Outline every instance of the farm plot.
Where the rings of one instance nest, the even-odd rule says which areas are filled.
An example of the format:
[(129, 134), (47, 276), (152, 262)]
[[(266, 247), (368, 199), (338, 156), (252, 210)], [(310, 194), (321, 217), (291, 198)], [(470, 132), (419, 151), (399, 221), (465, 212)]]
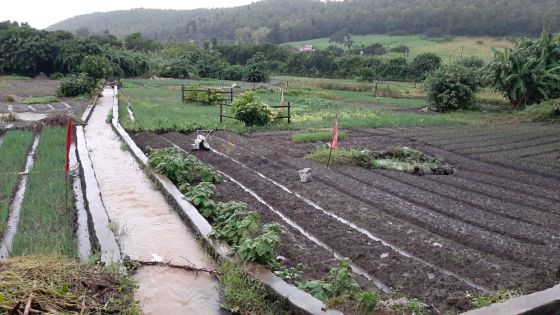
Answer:
[[(196, 156), (231, 178), (217, 187), (217, 198), (225, 201), (233, 199), (243, 201), (260, 213), (264, 221), (276, 221), (286, 226), (287, 232), (279, 252), (291, 266), (301, 262), (306, 265), (304, 277), (320, 278), (334, 263), (334, 255), (349, 257), (358, 268), (365, 282), (386, 291), (400, 292), (433, 305), (440, 312), (456, 312), (472, 308), (467, 292), (472, 295), (488, 293), (501, 289), (512, 288), (528, 293), (549, 287), (559, 280), (555, 274), (560, 262), (556, 254), (560, 246), (557, 241), (560, 215), (559, 179), (514, 167), (496, 166), (493, 161), (487, 162), (478, 157), (469, 157), (409, 138), (417, 129), (365, 129), (347, 131), (347, 138), (341, 142), (341, 147), (357, 147), (377, 150), (393, 145), (416, 147), (433, 156), (441, 156), (459, 171), (450, 176), (417, 176), (393, 171), (366, 169), (355, 166), (336, 166), (329, 168), (303, 159), (318, 143), (292, 143), (292, 132), (263, 132), (240, 135), (224, 132), (215, 133), (209, 140), (216, 151), (197, 152)], [(194, 136), (175, 133), (161, 134), (142, 132), (133, 136), (140, 147), (165, 147), (175, 144), (189, 151)], [(298, 181), (297, 171), (305, 167), (313, 168), (313, 181), (304, 184)], [(459, 132), (457, 128), (442, 128), (440, 136), (436, 137), (439, 129), (421, 128), (426, 136), (445, 139), (446, 132)], [(537, 125), (526, 125), (526, 132), (540, 132)], [(260, 196), (260, 201), (246, 191)], [(465, 141), (470, 138), (463, 137), (456, 141)], [(506, 131), (498, 129), (496, 136)]]

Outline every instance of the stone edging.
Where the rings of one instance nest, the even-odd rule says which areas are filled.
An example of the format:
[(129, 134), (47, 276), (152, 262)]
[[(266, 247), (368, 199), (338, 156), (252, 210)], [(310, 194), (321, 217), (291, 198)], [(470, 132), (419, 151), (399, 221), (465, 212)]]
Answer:
[(560, 284), (546, 290), (526, 295), (511, 299), (503, 303), (490, 305), (490, 306), (478, 309), (472, 310), (462, 314), (463, 315), (543, 315), (559, 314), (560, 304)]
[[(121, 253), (115, 236), (109, 227), (109, 218), (103, 203), (100, 191), (85, 140), (84, 126), (76, 126), (75, 135), (76, 133), (76, 145), (78, 165), (80, 165), (80, 175), (84, 193), (84, 199), (89, 218), (93, 228), (93, 233), (90, 228), (90, 234), (96, 239), (101, 251), (101, 261), (106, 264), (110, 264), (121, 260)], [(87, 122), (100, 96), (96, 96), (92, 104), (87, 107), (82, 116), (82, 121)]]
[[(204, 247), (215, 259), (231, 259), (227, 256), (228, 246), (210, 239), (209, 235), (212, 230), (211, 226), (192, 204), (185, 200), (183, 195), (171, 181), (166, 177), (153, 171), (147, 164), (147, 157), (138, 147), (121, 125), (118, 120), (119, 116), (118, 109), (118, 90), (114, 86), (114, 93), (112, 127), (119, 136), (127, 145), (136, 160), (143, 166), (146, 173), (166, 197), (185, 223), (196, 233), (196, 237), (201, 240)], [(324, 303), (294, 286), (287, 283), (262, 266), (255, 264), (251, 264), (249, 270), (253, 277), (262, 283), (275, 295), (285, 298), (298, 313), (325, 315), (342, 315), (342, 312), (335, 310), (327, 310)]]

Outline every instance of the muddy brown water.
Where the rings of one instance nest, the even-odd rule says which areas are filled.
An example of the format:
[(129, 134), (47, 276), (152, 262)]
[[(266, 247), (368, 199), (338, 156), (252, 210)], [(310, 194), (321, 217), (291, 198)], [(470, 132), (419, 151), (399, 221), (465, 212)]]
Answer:
[[(121, 149), (121, 142), (105, 120), (113, 104), (112, 90), (104, 90), (104, 97), (100, 98), (85, 130), (86, 141), (105, 207), (111, 221), (112, 228), (116, 235), (123, 254), (134, 260), (149, 261), (160, 258), (173, 264), (213, 269), (213, 263), (193, 236), (192, 232), (185, 225), (167, 202), (162, 194), (153, 187), (151, 182), (128, 151)], [(206, 275), (181, 270), (162, 267), (141, 267), (135, 276), (139, 286), (135, 296), (140, 302), (145, 314), (218, 314), (220, 307), (219, 288), (215, 279)]]

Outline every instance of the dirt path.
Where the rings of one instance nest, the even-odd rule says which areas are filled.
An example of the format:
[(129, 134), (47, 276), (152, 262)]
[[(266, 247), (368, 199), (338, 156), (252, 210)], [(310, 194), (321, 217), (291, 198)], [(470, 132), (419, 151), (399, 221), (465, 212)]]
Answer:
[[(97, 105), (85, 130), (86, 140), (105, 207), (112, 223), (112, 229), (117, 231), (119, 245), (123, 254), (134, 260), (151, 261), (156, 255), (176, 265), (193, 265), (199, 268), (214, 268), (211, 261), (178, 216), (168, 204), (162, 194), (153, 188), (151, 183), (132, 156), (121, 148), (121, 143), (109, 124), (104, 121), (112, 105), (112, 90), (104, 90), (104, 97), (100, 98)], [(140, 303), (145, 314), (219, 314), (219, 291), (216, 281), (206, 274), (202, 273), (197, 274), (190, 272), (162, 267), (141, 267), (135, 276), (139, 284), (136, 296)]]

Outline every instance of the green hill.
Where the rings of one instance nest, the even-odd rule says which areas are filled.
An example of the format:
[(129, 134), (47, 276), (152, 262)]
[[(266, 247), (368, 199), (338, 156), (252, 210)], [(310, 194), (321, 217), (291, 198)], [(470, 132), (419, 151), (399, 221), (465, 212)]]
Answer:
[(323, 2), (318, 0), (263, 0), (249, 5), (231, 8), (215, 9), (180, 10), (139, 9), (82, 15), (65, 20), (50, 26), (48, 30), (65, 30), (84, 35), (102, 33), (106, 31), (121, 37), (129, 33), (138, 32), (145, 36), (162, 41), (187, 40), (196, 40), (214, 38), (225, 40), (241, 39), (247, 41), (279, 43), (326, 37), (338, 32), (357, 34), (425, 34), (431, 36), (451, 35), (462, 36), (497, 36), (538, 35), (546, 25), (553, 32), (560, 31), (560, 7), (557, 0), (374, 0), (330, 1)]

